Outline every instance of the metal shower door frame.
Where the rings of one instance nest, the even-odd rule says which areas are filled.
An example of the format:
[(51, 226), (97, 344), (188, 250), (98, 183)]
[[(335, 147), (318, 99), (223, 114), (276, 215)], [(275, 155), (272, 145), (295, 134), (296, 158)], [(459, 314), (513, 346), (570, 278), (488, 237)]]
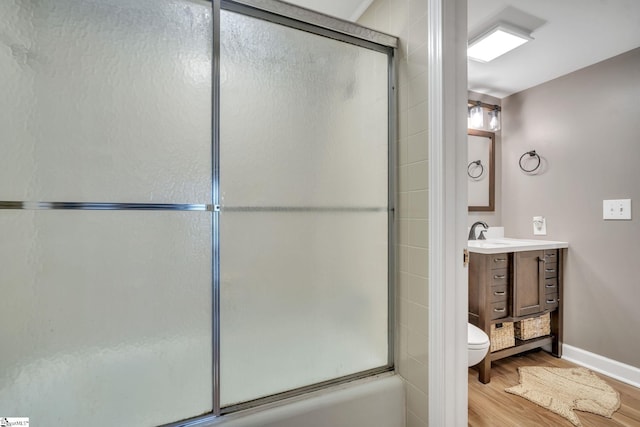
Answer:
[[(395, 293), (396, 272), (395, 267), (395, 250), (396, 162), (397, 117), (396, 94), (395, 50), (398, 44), (397, 38), (353, 23), (275, 0), (212, 0), (213, 20), (212, 103), (212, 192), (211, 205), (213, 229), (212, 238), (212, 260), (213, 272), (212, 276), (213, 368), (213, 410), (211, 414), (183, 422), (170, 424), (171, 427), (203, 425), (222, 415), (277, 401), (346, 382), (390, 371), (394, 369)], [(226, 10), (257, 18), (384, 53), (388, 56), (388, 202), (388, 352), (387, 365), (381, 367), (243, 403), (221, 408), (220, 402), (220, 210), (220, 43), (220, 10)]]

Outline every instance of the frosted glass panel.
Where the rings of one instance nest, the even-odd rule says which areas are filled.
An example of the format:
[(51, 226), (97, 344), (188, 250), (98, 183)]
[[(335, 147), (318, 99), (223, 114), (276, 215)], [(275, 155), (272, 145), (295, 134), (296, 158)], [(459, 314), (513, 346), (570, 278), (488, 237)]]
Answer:
[(382, 53), (267, 22), (223, 11), (221, 19), (221, 161), (225, 166), (221, 176), (222, 205), (297, 206), (387, 206), (387, 137), (388, 57)]
[(223, 12), (221, 20), (221, 138), (220, 144), (222, 211), (220, 215), (221, 329), (221, 406), (226, 406), (386, 365), (388, 356), (388, 285), (388, 228), (387, 55), (364, 48), (233, 13)]
[(31, 425), (106, 426), (118, 425), (127, 426), (153, 426), (194, 416), (212, 410), (211, 331), (211, 213), (201, 212), (0, 211), (0, 248), (2, 297), (0, 301), (0, 414), (30, 417)]
[(386, 365), (387, 361), (387, 213), (354, 214), (244, 213), (224, 213), (221, 235), (225, 247), (221, 252), (221, 368), (222, 374), (221, 399), (223, 406)]
[(0, 200), (206, 203), (210, 200), (211, 140), (211, 71), (212, 22), (210, 2), (181, 0), (57, 0), (53, 1), (0, 1), (0, 64), (0, 130), (0, 182), (5, 183)]

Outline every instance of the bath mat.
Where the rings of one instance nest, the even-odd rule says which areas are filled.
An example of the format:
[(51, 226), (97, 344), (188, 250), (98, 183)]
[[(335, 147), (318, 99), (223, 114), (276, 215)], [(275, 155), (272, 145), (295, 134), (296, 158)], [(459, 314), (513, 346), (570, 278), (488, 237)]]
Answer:
[(580, 367), (576, 368), (519, 367), (519, 385), (505, 389), (506, 392), (526, 398), (534, 403), (566, 418), (576, 426), (582, 425), (573, 409), (593, 413), (609, 418), (620, 406), (620, 398), (617, 392), (588, 369)]

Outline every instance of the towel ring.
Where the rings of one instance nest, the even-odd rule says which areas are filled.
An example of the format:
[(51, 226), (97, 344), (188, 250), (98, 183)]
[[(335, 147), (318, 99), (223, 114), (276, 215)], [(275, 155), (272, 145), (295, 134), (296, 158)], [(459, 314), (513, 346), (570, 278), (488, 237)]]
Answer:
[[(482, 164), (481, 165), (481, 160), (477, 160), (469, 163), (468, 166), (467, 170), (468, 176), (472, 178), (472, 179), (476, 179), (480, 178), (483, 174), (484, 172), (484, 168)], [(480, 168), (480, 173), (477, 175), (472, 175), (471, 171), (474, 164), (477, 166), (474, 169)]]
[[(541, 161), (540, 156), (535, 152), (537, 151), (533, 150), (523, 154), (520, 158), (519, 163), (520, 169), (525, 172), (530, 173), (535, 171), (540, 167)], [(523, 160), (527, 155), (530, 157), (535, 157), (537, 158), (537, 162), (536, 166), (531, 169), (525, 169), (522, 164)]]

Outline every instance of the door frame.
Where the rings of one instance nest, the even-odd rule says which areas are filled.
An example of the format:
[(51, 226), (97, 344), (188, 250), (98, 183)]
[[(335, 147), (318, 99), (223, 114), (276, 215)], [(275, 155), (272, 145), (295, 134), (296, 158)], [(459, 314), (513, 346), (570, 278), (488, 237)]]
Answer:
[(428, 48), (429, 174), (429, 379), (429, 426), (468, 426), (467, 349), (467, 337), (468, 274), (463, 253), (467, 246), (467, 224), (466, 145), (467, 132), (466, 119), (467, 79), (467, 0), (428, 0)]

